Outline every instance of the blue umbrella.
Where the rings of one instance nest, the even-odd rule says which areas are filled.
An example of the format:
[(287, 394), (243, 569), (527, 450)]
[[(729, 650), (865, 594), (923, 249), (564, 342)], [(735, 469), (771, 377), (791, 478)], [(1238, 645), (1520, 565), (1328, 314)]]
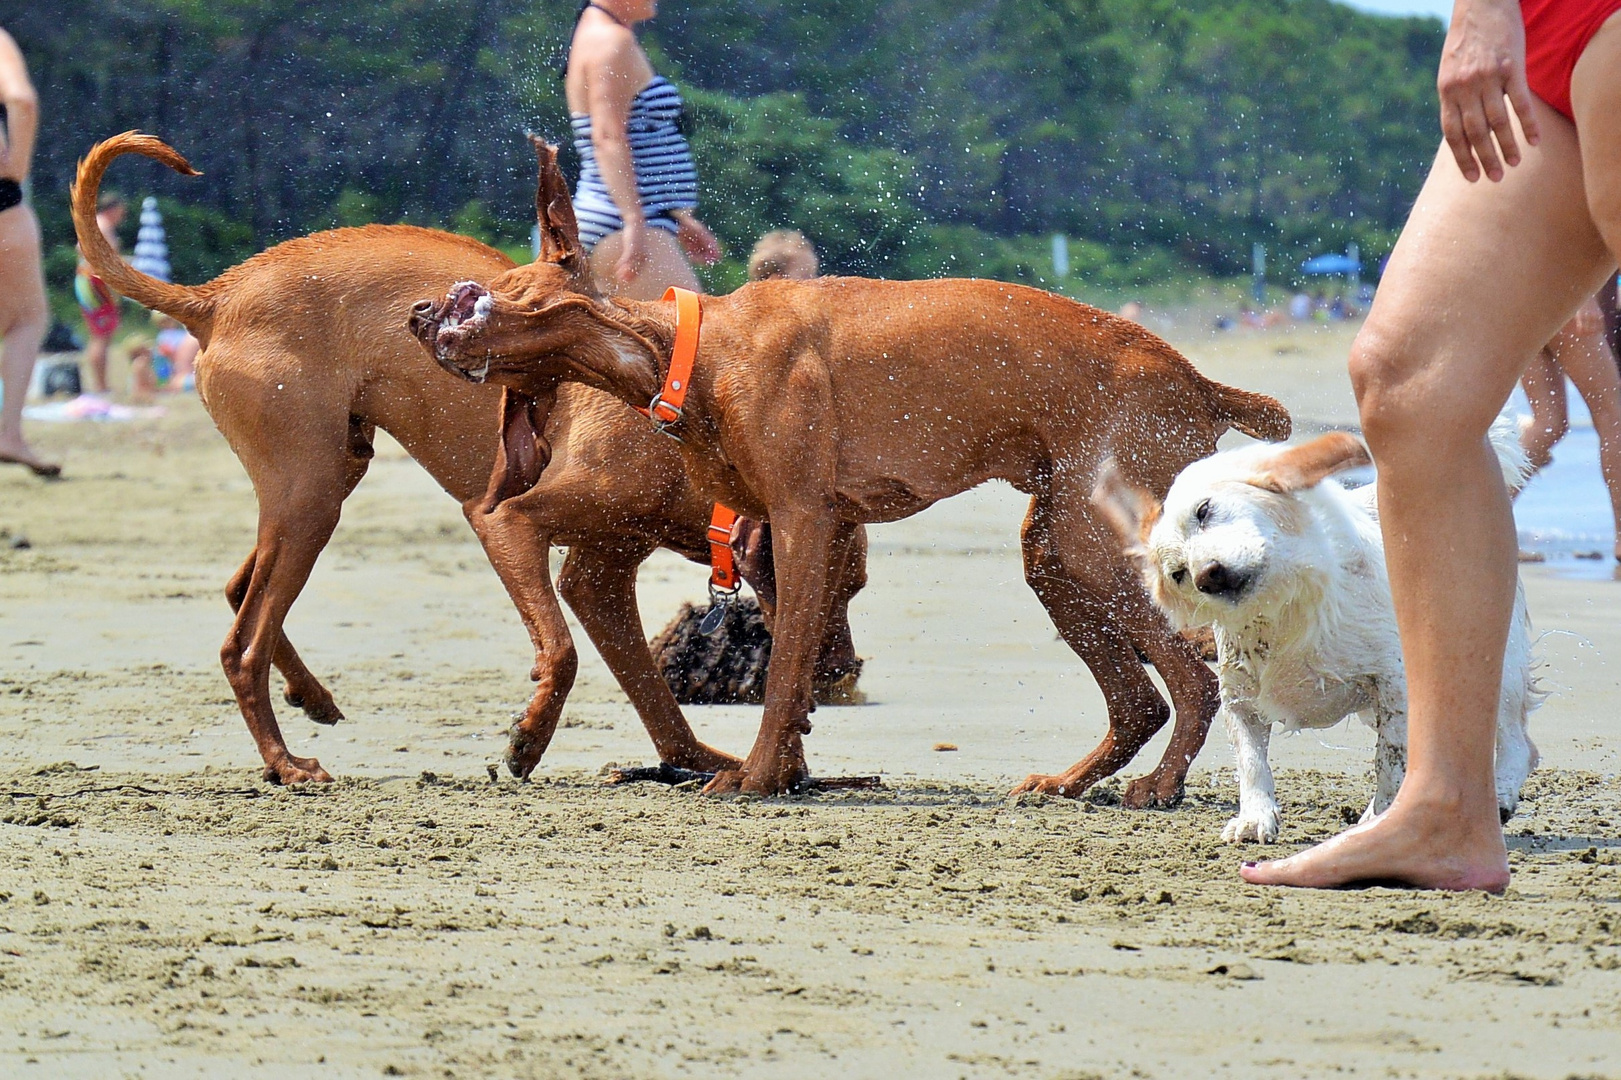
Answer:
[(1305, 261), (1301, 266), (1302, 273), (1309, 275), (1336, 275), (1359, 274), (1361, 270), (1360, 259), (1354, 259), (1344, 254), (1330, 253), (1316, 256)]

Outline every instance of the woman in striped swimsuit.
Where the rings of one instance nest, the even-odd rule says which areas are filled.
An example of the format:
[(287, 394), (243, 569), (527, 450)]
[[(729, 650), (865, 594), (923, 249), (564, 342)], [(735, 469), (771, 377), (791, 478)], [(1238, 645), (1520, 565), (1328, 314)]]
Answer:
[(634, 34), (635, 25), (656, 15), (658, 0), (593, 0), (581, 9), (571, 44), (564, 85), (582, 170), (574, 201), (582, 241), (591, 254), (593, 270), (600, 285), (630, 299), (656, 299), (670, 285), (698, 291), (699, 285), (686, 257), (707, 265), (719, 258), (719, 246), (712, 233), (692, 213), (697, 204), (697, 178), (689, 147), (677, 124), (683, 104), (674, 86), (654, 73)]

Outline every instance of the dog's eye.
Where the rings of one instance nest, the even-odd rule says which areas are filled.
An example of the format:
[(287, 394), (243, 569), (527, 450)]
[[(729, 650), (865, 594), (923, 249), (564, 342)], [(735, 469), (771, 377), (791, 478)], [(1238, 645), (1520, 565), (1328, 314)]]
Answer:
[(1195, 508), (1194, 515), (1195, 521), (1201, 525), (1206, 524), (1211, 512), (1211, 505), (1210, 500), (1206, 499), (1200, 502)]
[(1180, 585), (1184, 583), (1187, 577), (1187, 569), (1185, 567), (1174, 570), (1171, 574), (1171, 578), (1175, 584)]

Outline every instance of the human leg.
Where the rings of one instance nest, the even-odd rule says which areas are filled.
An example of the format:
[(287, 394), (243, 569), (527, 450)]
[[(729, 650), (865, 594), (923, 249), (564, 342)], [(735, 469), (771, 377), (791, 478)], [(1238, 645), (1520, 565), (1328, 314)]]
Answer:
[(1520, 384), (1526, 395), (1532, 413), (1521, 425), (1520, 442), (1532, 467), (1539, 470), (1549, 463), (1552, 450), (1568, 431), (1568, 418), (1565, 391), (1565, 375), (1551, 354), (1545, 348), (1532, 361), (1521, 378)]
[[(1621, 134), (1613, 120), (1621, 108), (1621, 54), (1621, 14), (1611, 16), (1588, 45), (1572, 76), (1572, 99), (1577, 128), (1581, 135), (1585, 186), (1590, 214), (1610, 250), (1610, 271), (1607, 292), (1613, 291), (1616, 262), (1621, 258), (1621, 156)], [(1617, 556), (1621, 559), (1621, 384), (1618, 380), (1617, 356), (1603, 339), (1574, 360), (1582, 375), (1571, 368), (1566, 369), (1587, 402), (1600, 440), (1600, 456), (1617, 524)], [(1599, 399), (1589, 397), (1589, 385)], [(1608, 361), (1608, 371), (1604, 370), (1601, 360)]]
[(0, 337), (4, 338), (0, 353), (0, 379), (4, 384), (4, 395), (0, 407), (0, 461), (21, 463), (37, 472), (52, 474), (60, 469), (39, 459), (23, 438), (21, 422), (24, 403), (40, 345), (47, 331), (48, 313), (41, 270), (39, 230), (31, 209), (23, 204), (0, 213)]
[[(1621, 558), (1621, 372), (1600, 325), (1593, 333), (1580, 335), (1561, 333), (1549, 345), (1555, 360), (1562, 398), (1564, 377), (1568, 375), (1588, 408), (1599, 443), (1600, 468), (1609, 492), (1615, 531), (1615, 553)], [(1543, 464), (1533, 455), (1533, 464)]]
[(1526, 363), (1598, 285), (1613, 263), (1587, 211), (1575, 127), (1537, 101), (1542, 141), (1498, 184), (1468, 184), (1444, 149), (1438, 157), (1393, 254), (1374, 307), (1352, 351), (1351, 366), (1366, 436), (1379, 468), (1379, 502), (1387, 561), (1406, 666), (1409, 696), (1408, 772), (1386, 813), (1298, 856), (1243, 869), (1250, 882), (1326, 887), (1367, 879), (1396, 879), (1422, 887), (1502, 889), (1509, 877), (1493, 782), (1495, 719), (1515, 584), (1515, 534), (1500, 470), (1484, 435)]

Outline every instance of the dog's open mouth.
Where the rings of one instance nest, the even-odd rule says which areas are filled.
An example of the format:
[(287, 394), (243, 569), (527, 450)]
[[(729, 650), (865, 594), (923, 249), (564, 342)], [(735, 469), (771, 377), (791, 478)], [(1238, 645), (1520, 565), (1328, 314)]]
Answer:
[(411, 329), (445, 369), (471, 382), (482, 383), (487, 379), (491, 359), (487, 351), (476, 366), (469, 366), (469, 344), (487, 326), (493, 307), (493, 299), (488, 290), (474, 282), (462, 282), (453, 286), (440, 305), (425, 300), (412, 310)]

